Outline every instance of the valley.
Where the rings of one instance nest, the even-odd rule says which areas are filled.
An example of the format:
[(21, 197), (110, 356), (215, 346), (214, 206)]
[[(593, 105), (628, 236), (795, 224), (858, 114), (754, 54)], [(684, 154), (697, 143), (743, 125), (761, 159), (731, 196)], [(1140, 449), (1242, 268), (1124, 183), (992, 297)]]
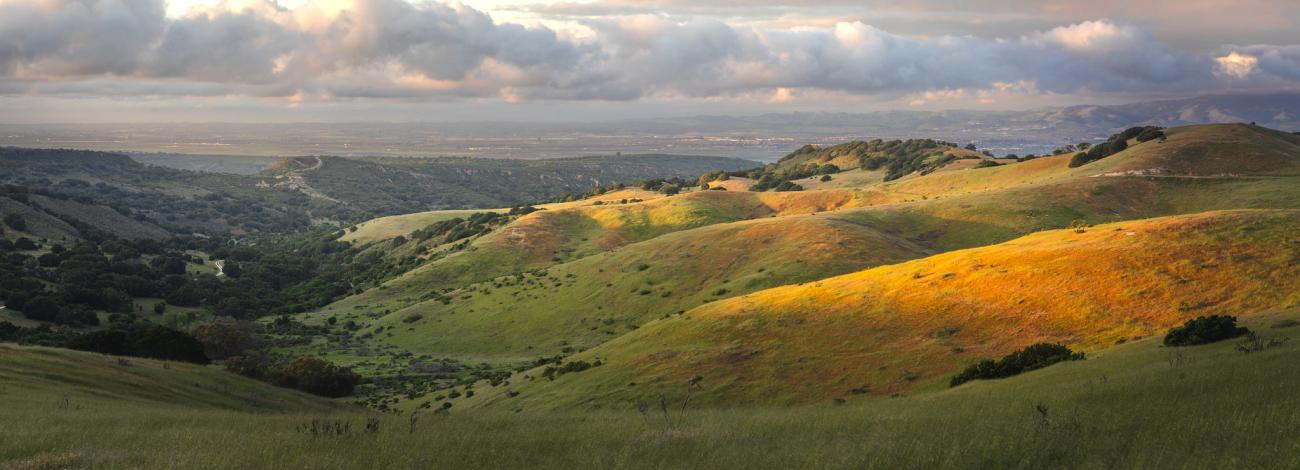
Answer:
[[(928, 139), (857, 141), (799, 148), (774, 163), (655, 155), (536, 161), (290, 158), (252, 176), (140, 166), (123, 156), (6, 149), (0, 158), (43, 160), (7, 177), (3, 213), (20, 215), (24, 227), (5, 227), (4, 299), (13, 307), (0, 320), (0, 347), (0, 398), (27, 405), (0, 412), (23, 438), (0, 444), (0, 457), (33, 466), (272, 467), (281, 464), (492, 467), (895, 467), (899, 465), (1040, 468), (1046, 466), (1209, 466), (1285, 460), (1287, 452), (1255, 438), (1293, 434), (1288, 423), (1299, 411), (1284, 393), (1295, 379), (1293, 334), (1300, 312), (1300, 135), (1249, 124), (1213, 124), (1166, 128), (1133, 127), (1097, 144), (1104, 153), (1072, 146), (1041, 156), (999, 157), (976, 147)], [(1083, 357), (1002, 379), (953, 384), (959, 372), (1043, 343), (1058, 345)], [(1236, 317), (1253, 336), (1186, 348), (1160, 345), (1165, 333), (1197, 317)], [(157, 325), (194, 335), (207, 366), (189, 364), (152, 341)], [(78, 433), (88, 423), (152, 429), (137, 436)], [(161, 433), (191, 442), (165, 462), (156, 452)], [(1150, 420), (1162, 420), (1184, 431), (1162, 435)]]

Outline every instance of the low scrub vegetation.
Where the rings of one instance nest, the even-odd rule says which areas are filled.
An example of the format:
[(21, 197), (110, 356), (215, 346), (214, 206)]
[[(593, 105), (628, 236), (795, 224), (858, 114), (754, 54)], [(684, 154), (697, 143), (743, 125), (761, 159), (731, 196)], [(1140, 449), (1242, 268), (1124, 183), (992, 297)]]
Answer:
[(1231, 316), (1217, 315), (1202, 316), (1187, 321), (1184, 325), (1171, 329), (1164, 338), (1163, 344), (1167, 346), (1189, 346), (1213, 343), (1242, 336), (1251, 333), (1249, 329), (1237, 325), (1237, 319)]
[(1048, 343), (1037, 343), (1008, 355), (999, 360), (984, 360), (967, 368), (962, 372), (951, 379), (950, 386), (954, 387), (973, 380), (1005, 378), (1045, 367), (1064, 361), (1082, 360), (1086, 356), (1082, 353), (1074, 352), (1064, 345)]

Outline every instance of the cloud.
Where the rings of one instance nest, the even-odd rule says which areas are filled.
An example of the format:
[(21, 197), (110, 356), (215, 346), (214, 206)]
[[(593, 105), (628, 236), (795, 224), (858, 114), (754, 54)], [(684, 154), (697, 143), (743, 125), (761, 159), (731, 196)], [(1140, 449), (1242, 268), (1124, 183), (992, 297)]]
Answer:
[(818, 93), (897, 97), (917, 105), (969, 98), (988, 104), (1010, 96), (1085, 93), (1198, 92), (1225, 89), (1294, 87), (1300, 83), (1300, 45), (1253, 45), (1205, 54), (1172, 49), (1142, 28), (1118, 21), (1093, 20), (996, 38), (962, 35), (918, 37), (896, 34), (856, 20), (827, 26), (787, 29), (741, 26), (710, 19), (679, 21), (656, 14), (582, 18), (583, 35), (571, 35), (544, 27), (497, 22), (486, 13), (460, 4), (411, 3), (401, 0), (339, 0), (286, 9), (269, 0), (228, 0), (215, 6), (194, 8), (179, 17), (167, 17), (162, 0), (0, 0), (0, 94), (104, 96), (212, 96), (277, 97), (287, 101), (389, 99), (411, 100), (485, 98), (507, 101), (749, 98), (770, 103), (789, 103)]
[(1238, 79), (1244, 78), (1255, 70), (1258, 65), (1258, 58), (1253, 56), (1240, 54), (1234, 51), (1225, 56), (1214, 58), (1218, 65), (1218, 71), (1224, 75)]

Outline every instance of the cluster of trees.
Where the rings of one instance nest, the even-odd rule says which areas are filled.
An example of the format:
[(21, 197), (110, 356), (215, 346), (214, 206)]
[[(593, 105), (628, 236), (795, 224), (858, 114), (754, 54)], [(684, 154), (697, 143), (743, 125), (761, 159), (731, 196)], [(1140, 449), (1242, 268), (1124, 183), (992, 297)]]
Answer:
[[(14, 213), (5, 215), (3, 219), (3, 223), (4, 225), (17, 231), (27, 231), (27, 226), (25, 218), (19, 214)], [(0, 228), (0, 234), (4, 233), (2, 228)]]
[(913, 173), (928, 174), (957, 158), (943, 153), (953, 144), (929, 139), (916, 139), (884, 141), (877, 139), (867, 143), (867, 154), (860, 158), (860, 166), (869, 171), (886, 169), (885, 181), (891, 181)]
[(648, 179), (640, 183), (640, 187), (645, 190), (660, 192), (667, 195), (671, 195), (678, 194), (681, 190), (693, 186), (690, 182), (676, 177), (667, 179), (661, 178)]
[(337, 365), (321, 359), (312, 357), (303, 357), (281, 362), (276, 362), (255, 356), (237, 356), (229, 359), (224, 363), (225, 369), (234, 373), (279, 386), (297, 389), (320, 396), (331, 397), (341, 397), (351, 395), (362, 378), (349, 368)]
[(726, 181), (730, 179), (730, 174), (723, 170), (719, 170), (702, 174), (697, 180), (696, 185), (702, 187), (707, 187), (709, 183), (721, 181)]
[(510, 220), (510, 215), (491, 212), (479, 212), (470, 215), (467, 220), (459, 217), (437, 222), (412, 233), (412, 240), (426, 241), (439, 236), (442, 243), (448, 243), (488, 233), (496, 226), (506, 223)]
[(1086, 151), (1081, 151), (1072, 157), (1068, 166), (1074, 168), (1102, 159), (1127, 149), (1128, 145), (1127, 141), (1134, 138), (1138, 143), (1158, 139), (1162, 141), (1166, 138), (1162, 127), (1150, 126), (1138, 126), (1129, 128), (1121, 132), (1111, 135), (1106, 142), (1088, 147)]
[[(182, 237), (158, 241), (146, 239), (112, 239), (102, 242), (82, 241), (69, 248), (46, 242), (44, 254), (25, 253), (18, 245), (0, 241), (0, 301), (31, 319), (59, 324), (91, 326), (99, 324), (95, 310), (133, 316), (144, 313), (133, 298), (162, 298), (167, 306), (200, 307), (217, 316), (245, 319), (276, 313), (296, 313), (320, 307), (339, 298), (404, 272), (413, 265), (384, 259), (381, 253), (364, 251), (336, 240), (339, 233), (319, 230), (298, 234), (264, 238), (253, 244), (230, 246), (218, 238)], [(224, 260), (224, 277), (190, 268), (206, 262), (186, 251), (207, 251), (213, 259)], [(504, 215), (493, 214), (480, 217), (467, 227), (453, 227), (445, 236), (470, 236), (484, 224)]]
[(791, 181), (786, 177), (770, 173), (765, 173), (759, 177), (757, 181), (749, 187), (750, 191), (763, 191), (772, 190), (777, 192), (794, 191), (802, 191), (804, 188), (800, 185)]
[(122, 327), (90, 332), (71, 339), (64, 345), (71, 349), (123, 356), (129, 356), (182, 361), (203, 364), (209, 363), (203, 344), (193, 336), (181, 331), (145, 322), (134, 322)]
[(754, 184), (750, 186), (750, 191), (799, 191), (803, 189), (801, 185), (796, 184), (791, 181), (820, 175), (827, 176), (841, 172), (840, 167), (829, 163), (806, 162), (802, 163), (751, 170), (746, 176), (756, 180)]
[(1005, 378), (1041, 368), (1064, 361), (1081, 360), (1085, 357), (1083, 353), (1074, 352), (1064, 345), (1048, 343), (1037, 343), (1010, 354), (998, 360), (983, 360), (967, 368), (951, 379), (950, 386), (954, 387), (973, 380)]
[[(27, 204), (31, 195), (108, 207), (125, 216), (160, 226), (175, 234), (186, 235), (194, 233), (225, 236), (233, 226), (249, 232), (285, 233), (312, 226), (312, 217), (358, 218), (366, 215), (346, 206), (329, 207), (314, 203), (309, 197), (295, 190), (268, 188), (253, 190), (253, 180), (240, 176), (192, 172), (139, 164), (123, 154), (64, 150), (0, 149), (0, 162), (21, 161), (22, 170), (0, 174), (0, 195)], [(191, 188), (203, 195), (181, 196), (166, 190), (175, 187)], [(85, 181), (92, 177), (101, 180), (96, 182)]]

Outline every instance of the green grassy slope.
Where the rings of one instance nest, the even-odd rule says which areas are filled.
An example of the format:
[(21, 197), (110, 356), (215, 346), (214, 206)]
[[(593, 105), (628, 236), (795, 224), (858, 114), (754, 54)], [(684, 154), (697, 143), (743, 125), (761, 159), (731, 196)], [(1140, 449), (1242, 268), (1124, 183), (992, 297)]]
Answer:
[[(517, 361), (593, 346), (654, 319), (667, 316), (711, 301), (758, 290), (923, 256), (926, 249), (909, 241), (888, 236), (872, 228), (830, 215), (803, 215), (715, 225), (668, 234), (613, 251), (586, 257), (536, 272), (474, 284), (450, 293), (451, 301), (430, 300), (396, 311), (373, 323), (390, 331), (376, 341), (405, 351), (453, 356), (460, 355)], [(363, 320), (364, 315), (352, 314), (339, 318)]]
[[(114, 400), (89, 397), (70, 401), (76, 409), (59, 410), (56, 398), (38, 397), (23, 407), (0, 407), (6, 438), (0, 441), (0, 462), (15, 468), (271, 468), (300, 467), (357, 468), (836, 468), (1048, 468), (1256, 468), (1297, 466), (1300, 411), (1293, 392), (1300, 384), (1300, 362), (1295, 343), (1249, 355), (1236, 352), (1232, 342), (1172, 350), (1160, 347), (1156, 337), (1093, 353), (1088, 360), (1057, 365), (1004, 380), (971, 383), (952, 390), (894, 398), (851, 398), (846, 404), (793, 408), (702, 409), (673, 400), (666, 420), (654, 404), (645, 416), (634, 411), (570, 412), (462, 413), (457, 406), (446, 416), (419, 415), (413, 428), (407, 416), (378, 416), (378, 432), (363, 432), (366, 415), (343, 413), (251, 413), (160, 407), (118, 406)], [(1300, 312), (1294, 309), (1253, 315), (1244, 324), (1271, 337), (1296, 337)], [(350, 422), (354, 431), (346, 437), (313, 437), (294, 431), (314, 418)], [(6, 401), (32, 383), (24, 379), (0, 382)]]
[(331, 401), (292, 390), (275, 387), (222, 371), (219, 367), (139, 358), (125, 358), (53, 348), (26, 347), (0, 343), (0, 398), (7, 412), (26, 411), (49, 413), (60, 410), (70, 413), (91, 412), (104, 407), (120, 407), (124, 409), (189, 410), (218, 410), (251, 412), (324, 411), (350, 409)]

